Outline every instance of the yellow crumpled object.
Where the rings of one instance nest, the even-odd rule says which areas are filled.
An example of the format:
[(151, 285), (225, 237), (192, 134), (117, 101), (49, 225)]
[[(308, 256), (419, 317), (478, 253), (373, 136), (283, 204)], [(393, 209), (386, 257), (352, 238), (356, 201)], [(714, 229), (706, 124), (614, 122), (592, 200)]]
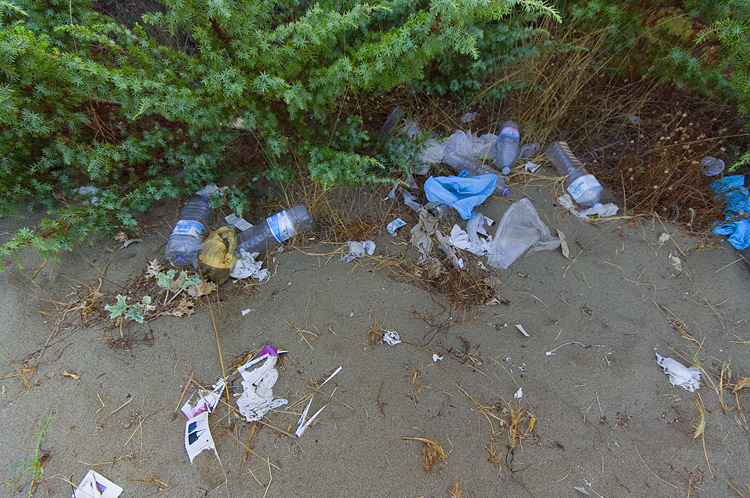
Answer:
[(204, 279), (212, 281), (219, 285), (225, 282), (229, 277), (229, 275), (236, 262), (236, 252), (237, 240), (236, 233), (230, 228), (226, 227), (222, 227), (213, 232), (203, 241), (198, 257), (198, 262), (200, 271)]

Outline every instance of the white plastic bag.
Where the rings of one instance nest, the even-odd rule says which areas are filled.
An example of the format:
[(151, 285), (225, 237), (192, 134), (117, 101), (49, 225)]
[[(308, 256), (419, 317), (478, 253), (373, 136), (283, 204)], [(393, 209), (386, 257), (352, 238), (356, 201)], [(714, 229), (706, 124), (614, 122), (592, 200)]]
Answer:
[(552, 236), (549, 229), (541, 220), (532, 203), (527, 197), (512, 204), (504, 214), (499, 224), (488, 255), (488, 262), (491, 266), (503, 269), (507, 269), (512, 263), (528, 249), (530, 254), (540, 250), (553, 250), (560, 246), (560, 239)]

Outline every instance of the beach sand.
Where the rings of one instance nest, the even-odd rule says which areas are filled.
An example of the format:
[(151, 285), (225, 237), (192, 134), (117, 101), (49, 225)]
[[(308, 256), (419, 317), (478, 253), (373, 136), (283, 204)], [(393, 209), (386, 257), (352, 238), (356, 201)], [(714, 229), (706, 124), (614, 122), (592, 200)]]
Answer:
[[(60, 310), (100, 279), (108, 303), (153, 260), (164, 262), (163, 249), (178, 211), (175, 203), (161, 202), (151, 212), (141, 242), (107, 253), (116, 243), (103, 241), (83, 246), (43, 265), (36, 254), (23, 254), (24, 270), (8, 266), (0, 275), (0, 341), (2, 345), (0, 415), (3, 430), (0, 481), (10, 481), (27, 467), (10, 465), (33, 458), (41, 427), (49, 420), (40, 442), (45, 480), (34, 496), (67, 496), (92, 468), (137, 497), (266, 496), (270, 497), (343, 496), (425, 497), (554, 496), (590, 496), (750, 496), (749, 386), (732, 393), (732, 382), (750, 376), (749, 271), (745, 263), (723, 237), (706, 241), (653, 218), (615, 219), (594, 224), (576, 220), (554, 203), (551, 180), (537, 179), (514, 187), (510, 197), (489, 199), (477, 209), (498, 222), (512, 201), (528, 196), (552, 232), (564, 231), (572, 256), (567, 260), (559, 250), (542, 251), (517, 260), (508, 270), (494, 270), (502, 303), (461, 310), (457, 304), (390, 274), (384, 263), (400, 256), (416, 261), (418, 254), (408, 241), (415, 214), (404, 210), (407, 224), (393, 237), (386, 232), (387, 217), (371, 238), (377, 245), (374, 256), (347, 263), (338, 260), (338, 245), (317, 242), (273, 253), (272, 276), (264, 283), (238, 292), (242, 282), (228, 282), (191, 316), (163, 316), (142, 324), (126, 323), (121, 333), (132, 340), (129, 348), (112, 347), (121, 330), (109, 321), (90, 327), (55, 327)], [(245, 452), (250, 424), (238, 415), (232, 395), (241, 393), (236, 358), (269, 344), (286, 351), (273, 394), (290, 402), (264, 417)], [(208, 419), (218, 455), (204, 450), (191, 465), (184, 447), (185, 416), (177, 409), (189, 377), (208, 387), (225, 374), (230, 386), (231, 411), (226, 396)], [(656, 361), (655, 353), (703, 368), (701, 388), (693, 393), (672, 385)], [(309, 414), (330, 403), (300, 439), (293, 435), (313, 387), (341, 365), (342, 370), (316, 394)], [(370, 346), (367, 327), (398, 331), (402, 344)], [(422, 443), (421, 438), (436, 442), (446, 455), (426, 472)], [(0, 494), (27, 496), (31, 474), (26, 474)], [(8, 234), (25, 224), (23, 218), (3, 219), (1, 232)]]

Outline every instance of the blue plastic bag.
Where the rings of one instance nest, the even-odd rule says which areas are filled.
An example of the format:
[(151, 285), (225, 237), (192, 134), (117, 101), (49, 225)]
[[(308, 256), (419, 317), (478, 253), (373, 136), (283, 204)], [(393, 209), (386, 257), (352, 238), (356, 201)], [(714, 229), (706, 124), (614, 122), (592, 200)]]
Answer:
[(723, 224), (713, 229), (714, 233), (730, 236), (728, 240), (732, 246), (739, 250), (743, 250), (750, 247), (750, 219), (737, 220), (737, 215), (750, 215), (750, 192), (744, 187), (745, 179), (744, 175), (731, 175), (723, 178), (715, 182), (711, 183), (711, 187), (718, 193), (722, 195), (725, 205), (726, 220), (732, 222), (727, 224)]
[(489, 174), (470, 177), (451, 176), (441, 177), (429, 177), (423, 186), (428, 200), (438, 202), (449, 205), (455, 209), (464, 220), (472, 218), (474, 214), (474, 207), (484, 202), (494, 191), (497, 178), (496, 174)]

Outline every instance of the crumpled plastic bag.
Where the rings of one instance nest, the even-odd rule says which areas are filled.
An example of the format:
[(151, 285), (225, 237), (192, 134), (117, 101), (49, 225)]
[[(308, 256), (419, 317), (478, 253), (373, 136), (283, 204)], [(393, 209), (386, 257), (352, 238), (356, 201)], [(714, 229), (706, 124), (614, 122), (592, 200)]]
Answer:
[(270, 272), (267, 268), (262, 270), (262, 261), (255, 261), (255, 258), (260, 254), (257, 252), (250, 252), (244, 249), (240, 249), (237, 256), (237, 260), (234, 267), (230, 273), (230, 277), (237, 279), (244, 279), (250, 277), (252, 277), (259, 281), (263, 281), (269, 277)]
[(529, 248), (528, 254), (543, 250), (553, 250), (560, 246), (560, 239), (552, 236), (549, 229), (541, 220), (531, 201), (526, 197), (512, 204), (504, 214), (499, 224), (493, 240), (491, 249), (488, 253), (488, 262), (491, 266), (506, 269)]
[(438, 202), (449, 205), (455, 209), (464, 220), (470, 219), (474, 214), (474, 207), (483, 203), (494, 191), (498, 175), (490, 174), (471, 177), (448, 176), (444, 177), (429, 177), (423, 186), (428, 200)]
[(745, 219), (737, 220), (737, 215), (746, 215), (750, 214), (750, 192), (744, 187), (745, 179), (744, 175), (730, 175), (710, 184), (713, 190), (722, 195), (725, 205), (726, 220), (732, 222), (727, 224), (723, 224), (714, 228), (714, 233), (725, 235), (729, 235), (729, 243), (738, 250), (743, 250), (750, 247), (750, 219)]
[(667, 374), (672, 385), (682, 387), (688, 391), (693, 392), (700, 388), (701, 371), (699, 367), (686, 367), (677, 361), (671, 358), (666, 358), (661, 356), (656, 352), (657, 364), (662, 367), (665, 373)]
[(585, 210), (580, 211), (575, 208), (575, 205), (570, 195), (566, 193), (562, 196), (557, 198), (558, 203), (563, 207), (579, 218), (588, 220), (590, 216), (598, 215), (601, 218), (613, 216), (616, 214), (619, 208), (614, 203), (598, 204)]
[(200, 250), (197, 259), (202, 276), (206, 279), (214, 282), (219, 286), (229, 278), (231, 271), (235, 264), (236, 258), (235, 252), (237, 244), (237, 240), (236, 233), (230, 227), (222, 227), (213, 232), (201, 243)]
[(373, 256), (376, 245), (373, 241), (367, 240), (362, 242), (352, 241), (347, 241), (348, 249), (348, 253), (340, 255), (340, 261), (349, 262), (366, 255)]
[(274, 398), (272, 389), (278, 378), (278, 372), (274, 367), (278, 358), (276, 350), (272, 348), (272, 352), (268, 354), (263, 365), (248, 373), (243, 371), (240, 372), (244, 379), (242, 383), (243, 393), (237, 401), (238, 410), (245, 417), (248, 422), (257, 421), (264, 417), (267, 412), (280, 406), (287, 404), (287, 400), (282, 398)]

